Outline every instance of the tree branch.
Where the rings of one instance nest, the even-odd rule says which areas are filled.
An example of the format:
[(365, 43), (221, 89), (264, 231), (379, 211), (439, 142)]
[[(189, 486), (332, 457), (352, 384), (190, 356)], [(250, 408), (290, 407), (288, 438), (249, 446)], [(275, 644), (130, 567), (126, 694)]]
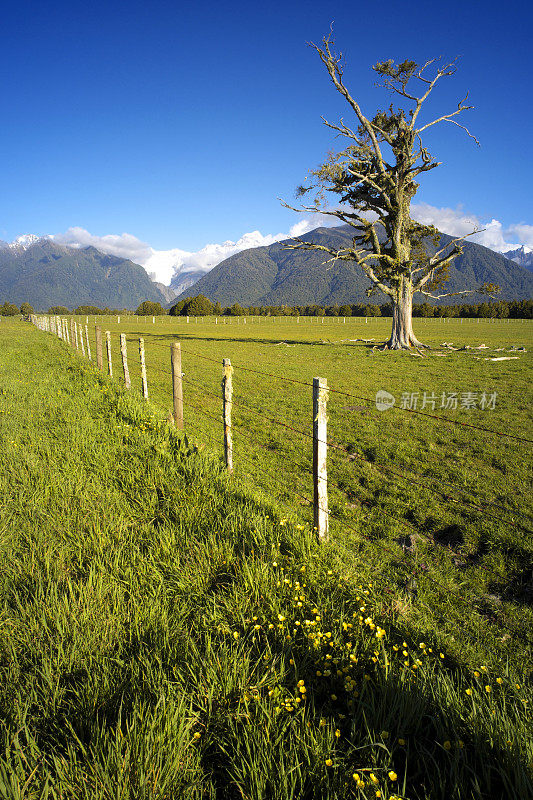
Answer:
[(330, 46), (331, 32), (328, 37), (324, 37), (323, 41), (325, 50), (323, 50), (313, 43), (309, 43), (317, 52), (321, 60), (326, 67), (332, 81), (337, 89), (345, 98), (356, 114), (361, 124), (367, 132), (372, 142), (372, 145), (379, 165), (381, 174), (385, 175), (386, 173), (380, 148), (374, 131), (370, 122), (363, 114), (358, 104), (348, 91), (343, 82), (342, 55), (336, 56), (331, 51)]
[(487, 229), (476, 229), (463, 236), (454, 238), (448, 243), (433, 255), (430, 260), (430, 265), (433, 258), (435, 258), (445, 251), (449, 247), (456, 244), (458, 242), (462, 242), (467, 238), (476, 234), (482, 232)]
[[(419, 134), (430, 127), (440, 122), (445, 121), (451, 121), (460, 126), (458, 127), (463, 127), (450, 118), (453, 117), (465, 110), (470, 110), (474, 108), (473, 106), (459, 106), (457, 110), (432, 121), (433, 122), (428, 123), (420, 128), (416, 130), (416, 134), (420, 135)], [(479, 144), (478, 140), (465, 128), (468, 134)]]
[(441, 299), (445, 297), (456, 296), (466, 294), (472, 294), (477, 292), (477, 289), (470, 290), (466, 290), (450, 293), (445, 293), (438, 295), (434, 295), (426, 291), (419, 289), (415, 289), (415, 291), (428, 297), (434, 299)]

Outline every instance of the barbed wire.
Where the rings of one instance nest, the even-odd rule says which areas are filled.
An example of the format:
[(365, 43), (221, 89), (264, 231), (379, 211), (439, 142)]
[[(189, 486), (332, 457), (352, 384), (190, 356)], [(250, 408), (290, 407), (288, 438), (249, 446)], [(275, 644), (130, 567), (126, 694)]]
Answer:
[[(385, 512), (381, 508), (381, 512), (390, 518), (395, 520), (401, 524), (410, 527), (433, 544), (435, 543), (422, 531), (417, 527), (408, 521)], [(248, 410), (257, 415), (267, 419), (274, 424), (278, 424), (288, 428), (312, 439), (312, 435), (304, 431), (299, 430), (277, 420), (265, 416), (261, 414), (254, 409), (248, 407)], [(376, 465), (388, 470), (402, 479), (406, 479), (406, 476), (401, 473), (399, 473), (386, 465), (380, 464), (376, 464), (365, 459), (359, 455), (359, 459), (372, 466)], [(206, 411), (193, 403), (188, 404), (195, 408), (203, 414), (221, 423), (222, 421), (220, 418)], [(327, 442), (327, 444), (353, 457), (355, 456), (352, 454), (344, 447), (335, 443)], [(203, 392), (211, 395), (219, 399), (219, 395), (216, 395), (208, 390), (199, 383), (192, 381), (188, 382), (194, 383), (201, 388)], [(278, 451), (277, 451), (285, 460), (289, 460), (300, 469), (309, 469), (295, 462), (291, 459), (289, 459)], [(370, 504), (361, 498), (357, 498), (358, 501), (368, 506), (372, 511), (376, 509), (376, 506)], [(356, 529), (351, 526), (344, 520), (337, 516), (336, 518), (353, 530), (359, 533)], [(463, 501), (465, 505), (469, 505), (477, 510), (483, 510), (465, 501)], [(300, 494), (306, 502), (312, 504), (312, 501), (308, 498)], [(454, 502), (460, 503), (462, 501), (458, 501), (444, 495), (446, 499), (448, 499)], [(248, 431), (249, 434), (255, 438), (255, 433)], [(428, 488), (432, 489), (434, 488), (427, 485), (429, 484), (421, 484)], [(481, 567), (485, 572), (489, 572), (486, 567)], [(505, 522), (510, 522), (497, 517), (498, 520)], [(255, 443), (262, 447), (256, 440)], [(328, 512), (334, 516), (335, 516), (332, 512)], [(212, 361), (214, 359), (207, 359)], [(265, 447), (264, 449), (270, 449)]]
[[(342, 445), (331, 440), (316, 440), (348, 455), (351, 460), (357, 459), (373, 467), (385, 470), (401, 479), (426, 488), (440, 495), (445, 499), (458, 505), (463, 505), (488, 516), (497, 521), (517, 527), (516, 523), (487, 511), (487, 507), (497, 508), (505, 513), (512, 513), (529, 520), (533, 517), (527, 513), (513, 511), (491, 501), (483, 501), (483, 508), (467, 500), (454, 498), (436, 487), (432, 486), (425, 481), (414, 480), (411, 475), (421, 478), (427, 477), (416, 472), (411, 468), (407, 468), (408, 475), (385, 464), (371, 461), (360, 454), (355, 454)], [(235, 407), (240, 406), (271, 423), (288, 429), (310, 439), (314, 439), (312, 434), (261, 413), (240, 399), (231, 401)], [(208, 394), (220, 400), (220, 395), (214, 393), (198, 382), (184, 376), (184, 382), (200, 387)], [(446, 480), (445, 485), (464, 494), (468, 489)], [(193, 353), (199, 357), (218, 364), (219, 360)], [(287, 379), (292, 382), (302, 383), (312, 388), (312, 384)], [(440, 478), (432, 478), (432, 480), (438, 480), (442, 482)], [(243, 370), (249, 368), (238, 367)], [(166, 348), (166, 345), (158, 345)], [(191, 353), (193, 351), (181, 351)], [(156, 371), (162, 371), (159, 367)], [(337, 391), (330, 388), (329, 391)], [(348, 393), (339, 392), (343, 395)], [(268, 375), (270, 373), (259, 373)], [(355, 395), (347, 395), (355, 397)]]
[[(378, 511), (390, 519), (395, 521), (408, 528), (428, 542), (432, 547), (436, 546), (434, 538), (421, 529), (419, 526), (404, 518), (393, 514), (389, 511), (385, 511), (382, 506)], [(268, 447), (259, 443), (255, 432), (250, 430), (240, 423), (232, 422), (232, 430), (237, 430), (239, 434), (252, 441), (257, 446), (265, 450), (270, 451)], [(312, 475), (312, 470), (304, 465), (295, 461), (280, 451), (276, 449), (276, 455), (281, 457), (284, 461), (308, 472)], [(371, 512), (378, 510), (377, 505), (369, 502), (358, 495), (355, 499), (361, 504), (369, 508)], [(501, 576), (484, 565), (479, 565), (480, 569), (487, 574), (497, 578)], [(348, 493), (342, 489), (338, 487), (336, 487), (345, 495)], [(314, 504), (309, 498), (304, 498), (308, 503)], [(319, 476), (323, 480), (327, 481), (327, 478)], [(213, 415), (205, 412), (208, 416), (213, 417)], [(239, 453), (239, 457), (247, 458)], [(242, 431), (246, 431), (245, 435)]]
[[(370, 542), (389, 554), (396, 560), (399, 556), (388, 548), (379, 540), (371, 540), (362, 534), (360, 530), (351, 525), (344, 519), (329, 509), (325, 509), (319, 506), (319, 510), (324, 511), (341, 523), (347, 528), (355, 533), (365, 541)], [(460, 600), (475, 611), (479, 613), (479, 610), (472, 601), (464, 597), (460, 592), (453, 588), (447, 587), (437, 581), (428, 574), (424, 572), (426, 578), (434, 585), (443, 591), (450, 592)], [(295, 494), (303, 499), (311, 505), (315, 505), (312, 500), (301, 493), (295, 492)], [(479, 603), (485, 604), (487, 600), (473, 595), (473, 599)], [(280, 485), (282, 485), (279, 479), (275, 478), (269, 472), (269, 476)], [(398, 564), (405, 568), (404, 562), (400, 560)], [(270, 495), (270, 491), (263, 486), (261, 487), (266, 490), (268, 495)], [(252, 464), (251, 460), (244, 457), (248, 461)], [(419, 566), (417, 571), (421, 571)]]
[[(402, 411), (434, 419), (450, 424), (477, 430), (497, 436), (511, 438), (524, 443), (533, 444), (533, 440), (513, 434), (492, 429), (460, 421), (414, 409), (410, 409), (395, 405), (391, 408), (396, 411)], [(313, 384), (301, 380), (262, 371), (239, 364), (231, 364), (234, 368), (254, 373), (265, 377), (269, 377), (277, 379), (283, 382), (287, 382), (301, 385), (312, 388)], [(358, 395), (330, 387), (328, 387), (328, 391), (355, 399), (362, 400), (374, 406), (375, 401), (367, 397)], [(184, 351), (183, 347), (181, 352), (219, 364), (219, 360), (195, 352), (188, 349)], [(161, 344), (157, 346), (166, 346)]]

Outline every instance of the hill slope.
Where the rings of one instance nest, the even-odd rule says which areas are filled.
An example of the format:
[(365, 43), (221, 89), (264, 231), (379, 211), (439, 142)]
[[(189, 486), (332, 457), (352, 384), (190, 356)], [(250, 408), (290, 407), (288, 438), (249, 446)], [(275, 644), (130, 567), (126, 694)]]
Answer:
[(144, 300), (153, 300), (165, 304), (169, 295), (161, 291), (142, 267), (128, 260), (105, 254), (92, 247), (77, 249), (62, 246), (45, 237), (27, 245), (4, 245), (0, 247), (0, 298), (18, 304), (27, 301), (37, 310), (45, 310), (54, 305), (64, 305), (70, 308), (83, 304), (114, 308), (134, 308)]
[[(194, 285), (194, 294), (201, 293), (225, 306), (237, 302), (246, 305), (318, 304), (325, 305), (362, 302), (367, 300), (365, 292), (371, 284), (355, 263), (345, 261), (324, 265), (326, 254), (320, 252), (286, 250), (289, 239), (266, 247), (255, 248), (238, 253), (220, 263)], [(450, 269), (450, 277), (445, 291), (456, 292), (471, 289), (486, 282), (497, 284), (501, 288), (500, 299), (526, 299), (533, 296), (533, 277), (529, 271), (492, 250), (473, 243), (465, 243), (463, 254), (456, 259)], [(300, 238), (304, 240), (337, 248), (348, 246), (352, 238), (352, 230), (348, 224), (333, 228), (317, 228)], [(441, 247), (453, 238), (442, 233)], [(385, 302), (385, 297), (377, 293), (376, 302)], [(472, 295), (473, 301), (478, 303), (480, 295)], [(181, 298), (192, 292), (188, 288)], [(422, 295), (416, 295), (421, 303), (424, 299)]]

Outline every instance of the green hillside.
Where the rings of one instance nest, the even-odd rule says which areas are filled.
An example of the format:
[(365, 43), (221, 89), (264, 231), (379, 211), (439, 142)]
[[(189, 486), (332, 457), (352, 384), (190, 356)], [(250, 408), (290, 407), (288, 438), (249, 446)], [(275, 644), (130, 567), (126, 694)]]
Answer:
[[(365, 293), (370, 283), (356, 263), (343, 261), (323, 265), (327, 255), (319, 252), (286, 250), (288, 240), (265, 247), (250, 249), (234, 255), (220, 263), (194, 285), (194, 294), (201, 293), (225, 306), (238, 302), (245, 306), (256, 305), (301, 305), (318, 303), (323, 306), (336, 304), (366, 302), (367, 298)], [(458, 257), (450, 268), (446, 291), (455, 292), (471, 289), (484, 283), (497, 284), (501, 290), (499, 297), (506, 300), (527, 299), (533, 296), (533, 277), (530, 271), (487, 248), (466, 242), (463, 255)], [(318, 228), (300, 238), (335, 248), (345, 247), (351, 243), (352, 233), (350, 226), (345, 225), (333, 228)], [(441, 247), (451, 240), (450, 236), (442, 234)], [(385, 302), (385, 298), (377, 293), (376, 302)], [(425, 298), (421, 295), (415, 295), (415, 301), (422, 302)], [(472, 295), (472, 302), (479, 302), (480, 295)], [(428, 252), (434, 252), (434, 246), (428, 246)], [(182, 297), (192, 292), (189, 287)]]
[(46, 310), (53, 305), (63, 305), (71, 309), (84, 304), (113, 308), (134, 308), (144, 300), (151, 300), (165, 304), (168, 298), (150, 279), (142, 267), (128, 260), (105, 254), (92, 247), (77, 249), (61, 246), (44, 237), (27, 248), (5, 246), (0, 248), (0, 299), (19, 305), (23, 302), (28, 302), (37, 310)]

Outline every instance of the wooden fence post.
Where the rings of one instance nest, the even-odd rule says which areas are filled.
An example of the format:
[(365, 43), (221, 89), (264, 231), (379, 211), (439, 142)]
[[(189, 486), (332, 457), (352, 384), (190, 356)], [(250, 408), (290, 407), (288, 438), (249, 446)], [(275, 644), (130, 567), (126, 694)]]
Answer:
[(329, 529), (328, 510), (327, 475), (327, 423), (326, 408), (328, 393), (327, 380), (316, 376), (313, 380), (313, 473), (314, 495), (314, 524), (319, 541), (327, 541)]
[(126, 336), (123, 332), (120, 335), (120, 345), (122, 360), (125, 385), (126, 390), (131, 388), (131, 383), (128, 366), (127, 359), (127, 351)]
[(98, 369), (103, 370), (103, 363), (102, 340), (102, 331), (100, 325), (95, 325), (96, 351), (96, 360)]
[(111, 342), (111, 335), (110, 331), (106, 331), (106, 347), (108, 366), (108, 374), (111, 378), (113, 375), (112, 363)]
[(139, 339), (139, 351), (141, 370), (142, 392), (144, 400), (148, 400), (148, 396), (147, 377), (145, 359), (144, 340), (141, 336)]
[(78, 339), (78, 326), (76, 321), (73, 322), (74, 332), (74, 337), (75, 349), (78, 350), (80, 349)]
[(183, 388), (182, 379), (181, 356), (181, 347), (179, 342), (173, 342), (171, 345), (171, 361), (172, 371), (173, 393), (173, 417), (175, 426), (180, 430), (184, 429), (183, 401)]
[(88, 329), (88, 325), (86, 323), (85, 328), (85, 332), (87, 347), (87, 356), (89, 361), (91, 361), (91, 353), (89, 339)]
[(84, 358), (85, 356), (85, 349), (83, 331), (83, 326), (81, 322), (79, 324), (79, 334), (81, 346), (82, 354)]
[(223, 377), (222, 382), (223, 404), (224, 449), (226, 466), (229, 473), (233, 473), (233, 449), (231, 421), (232, 399), (232, 374), (233, 370), (230, 360), (225, 358), (223, 361)]

